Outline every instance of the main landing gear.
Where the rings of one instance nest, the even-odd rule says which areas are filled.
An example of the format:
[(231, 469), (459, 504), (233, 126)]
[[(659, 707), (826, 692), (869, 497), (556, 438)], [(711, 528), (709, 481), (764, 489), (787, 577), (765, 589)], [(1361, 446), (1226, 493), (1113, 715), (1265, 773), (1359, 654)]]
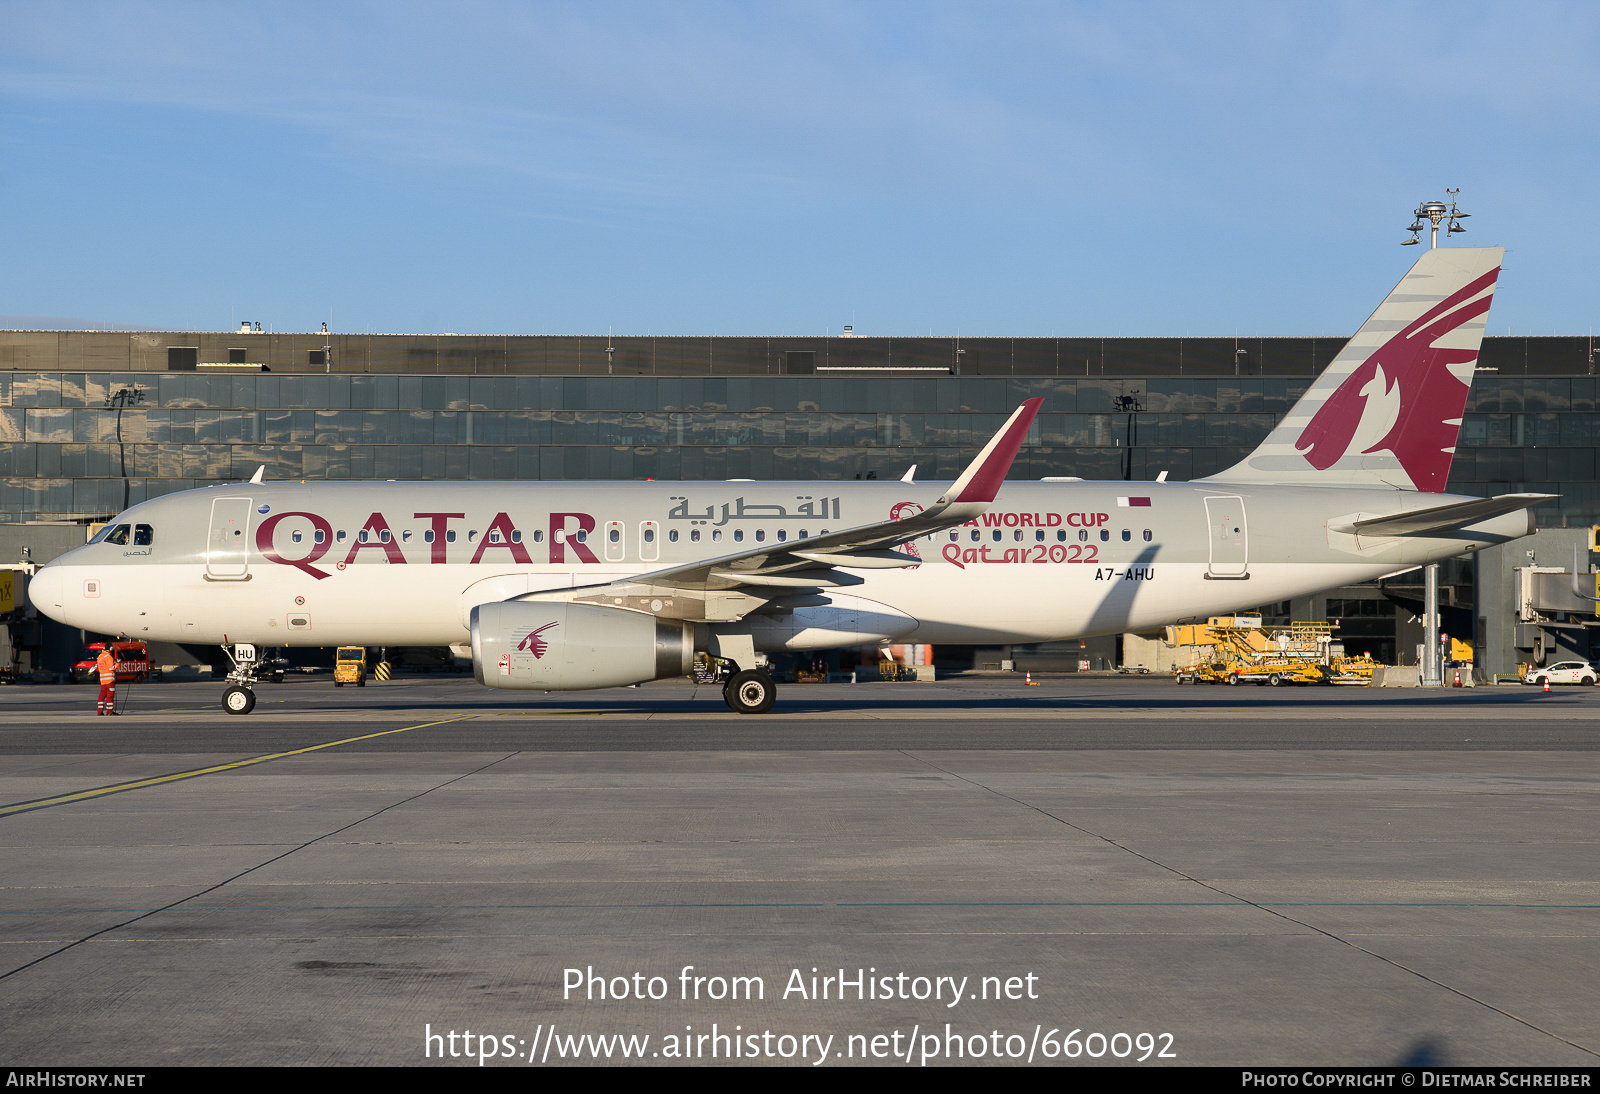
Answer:
[(775, 702), (777, 688), (769, 673), (764, 669), (753, 669), (736, 672), (724, 683), (723, 694), (727, 705), (738, 714), (762, 714), (770, 710)]
[(723, 697), (730, 709), (740, 714), (759, 714), (768, 712), (775, 703), (776, 685), (765, 667), (741, 670), (735, 662), (727, 659), (701, 654), (695, 663), (693, 678), (697, 684), (722, 683)]

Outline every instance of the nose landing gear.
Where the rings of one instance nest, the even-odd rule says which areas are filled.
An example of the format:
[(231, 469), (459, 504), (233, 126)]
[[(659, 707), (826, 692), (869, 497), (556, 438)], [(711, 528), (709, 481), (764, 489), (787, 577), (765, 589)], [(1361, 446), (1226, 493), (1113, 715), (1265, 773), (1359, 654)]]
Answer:
[(228, 714), (241, 715), (250, 713), (257, 702), (253, 689), (265, 673), (264, 665), (258, 659), (256, 646), (247, 642), (222, 647), (234, 666), (226, 678), (229, 687), (224, 691), (221, 702), (223, 708)]
[(254, 692), (242, 686), (232, 686), (225, 690), (222, 699), (222, 706), (229, 714), (246, 714), (252, 711), (256, 702)]

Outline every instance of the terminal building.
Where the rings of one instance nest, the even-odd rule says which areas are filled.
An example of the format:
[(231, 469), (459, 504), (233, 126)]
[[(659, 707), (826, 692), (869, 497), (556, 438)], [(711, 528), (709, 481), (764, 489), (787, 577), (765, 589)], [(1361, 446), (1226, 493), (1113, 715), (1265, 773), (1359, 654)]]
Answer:
[[(42, 562), (83, 541), (83, 527), (161, 493), (249, 479), (261, 467), (267, 479), (897, 479), (915, 463), (918, 479), (953, 478), (1022, 400), (1041, 395), (1046, 402), (1011, 472), (1012, 478), (1192, 479), (1228, 468), (1254, 448), (1343, 346), (1345, 338), (623, 337), (264, 333), (247, 324), (234, 332), (0, 330), (0, 549)], [(1486, 337), (1451, 471), (1449, 492), (1472, 495), (1543, 491), (1561, 496), (1536, 508), (1540, 534), (1445, 566), (1440, 611), (1445, 633), (1474, 640), (1479, 678), (1514, 672), (1518, 663), (1590, 657), (1594, 606), (1570, 594), (1573, 547), (1593, 548), (1591, 527), (1600, 523), (1600, 385), (1590, 337)], [(1349, 653), (1365, 649), (1387, 664), (1414, 664), (1422, 633), (1420, 571), (1295, 602), (1260, 606), (1265, 622), (1336, 620)], [(1012, 660), (1018, 669), (1110, 668), (1124, 661), (1120, 635), (1079, 642), (936, 652), (939, 665), (956, 669)], [(80, 635), (35, 639), (40, 668), (55, 669)]]

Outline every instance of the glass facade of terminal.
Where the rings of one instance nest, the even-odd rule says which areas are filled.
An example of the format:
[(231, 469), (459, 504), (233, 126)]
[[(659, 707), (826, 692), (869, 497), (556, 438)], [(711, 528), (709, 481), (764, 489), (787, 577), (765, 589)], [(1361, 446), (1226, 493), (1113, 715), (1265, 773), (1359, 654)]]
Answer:
[[(1022, 400), (1042, 395), (1045, 405), (1011, 473), (1020, 480), (1048, 476), (1183, 480), (1219, 472), (1247, 454), (1304, 391), (1310, 376), (1189, 377), (1157, 374), (1102, 377), (972, 375), (555, 375), (269, 372), (218, 374), (183, 370), (0, 372), (0, 521), (102, 518), (130, 504), (169, 492), (248, 478), (262, 465), (269, 479), (817, 479), (898, 478), (914, 463), (921, 479), (952, 478)], [(1508, 367), (1478, 375), (1449, 480), (1452, 492), (1482, 495), (1529, 490), (1563, 495), (1538, 509), (1541, 526), (1600, 524), (1600, 376), (1526, 374)], [(1509, 362), (1515, 345), (1496, 349)]]

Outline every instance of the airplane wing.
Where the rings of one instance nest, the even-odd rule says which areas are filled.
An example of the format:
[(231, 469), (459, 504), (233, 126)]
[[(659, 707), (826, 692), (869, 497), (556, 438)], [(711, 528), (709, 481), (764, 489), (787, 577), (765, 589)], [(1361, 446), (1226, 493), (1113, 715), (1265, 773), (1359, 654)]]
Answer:
[(1381, 536), (1424, 536), (1465, 527), (1487, 519), (1530, 507), (1560, 495), (1535, 493), (1522, 493), (1420, 509), (1393, 515), (1362, 519), (1352, 522), (1347, 529), (1362, 535)]
[(988, 509), (1003, 482), (1043, 401), (1036, 398), (1023, 402), (955, 482), (929, 509), (900, 521), (888, 520), (814, 537), (771, 545), (643, 574), (609, 584), (525, 594), (517, 600), (574, 600), (646, 609), (658, 615), (707, 621), (737, 618), (776, 597), (786, 597), (863, 583), (863, 579), (845, 570), (916, 566), (923, 560), (891, 549), (915, 538), (972, 521)]

